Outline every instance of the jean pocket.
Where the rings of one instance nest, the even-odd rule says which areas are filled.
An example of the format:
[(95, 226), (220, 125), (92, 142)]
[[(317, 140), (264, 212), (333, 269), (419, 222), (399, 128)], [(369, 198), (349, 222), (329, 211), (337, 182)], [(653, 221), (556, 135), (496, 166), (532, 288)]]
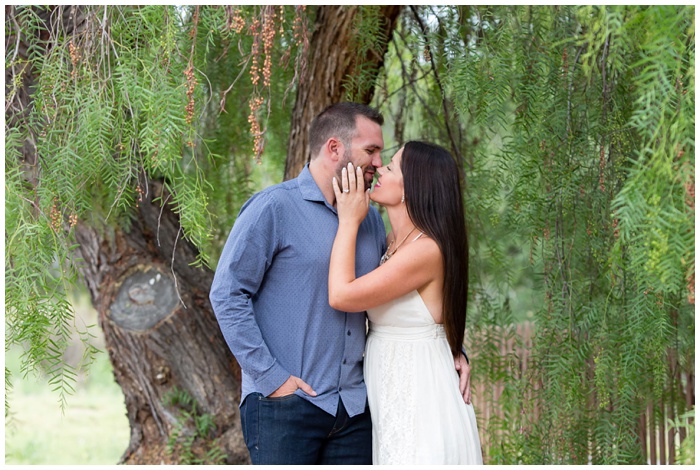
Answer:
[(240, 408), (242, 430), (246, 446), (249, 450), (251, 458), (255, 460), (258, 446), (259, 436), (259, 405), (256, 397), (261, 395), (258, 393), (252, 393), (245, 398)]
[(298, 396), (294, 393), (288, 395), (277, 397), (265, 397), (261, 395), (257, 399), (264, 402), (283, 402), (288, 401), (293, 399)]

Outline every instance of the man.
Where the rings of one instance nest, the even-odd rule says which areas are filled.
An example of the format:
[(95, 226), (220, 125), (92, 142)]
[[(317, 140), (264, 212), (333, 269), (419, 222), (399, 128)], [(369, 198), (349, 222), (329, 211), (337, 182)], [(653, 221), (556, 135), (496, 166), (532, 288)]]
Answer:
[[(297, 178), (271, 187), (256, 194), (243, 206), (221, 255), (212, 286), (210, 298), (223, 334), (242, 369), (241, 419), (244, 436), (253, 464), (371, 464), (372, 448), (371, 423), (362, 371), (365, 340), (365, 315), (334, 310), (328, 304), (328, 272), (330, 255), (338, 224), (332, 181), (349, 162), (364, 169), (365, 185), (371, 186), (376, 168), (382, 165), (380, 153), (384, 145), (381, 128), (383, 117), (375, 109), (355, 103), (340, 103), (329, 107), (315, 118), (310, 128), (311, 160)], [(377, 210), (372, 206), (358, 233), (356, 271), (361, 276), (376, 268), (386, 246), (384, 225)], [(463, 361), (462, 385), (466, 385), (469, 369)]]

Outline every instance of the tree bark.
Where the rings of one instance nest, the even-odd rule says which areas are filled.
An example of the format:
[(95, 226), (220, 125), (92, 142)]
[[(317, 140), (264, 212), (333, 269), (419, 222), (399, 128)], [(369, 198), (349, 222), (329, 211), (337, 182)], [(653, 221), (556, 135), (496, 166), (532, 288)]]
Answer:
[[(342, 100), (344, 93), (343, 84), (346, 79), (354, 75), (365, 66), (374, 64), (376, 72), (383, 64), (384, 56), (388, 46), (388, 41), (382, 44), (382, 50), (370, 51), (364, 56), (355, 55), (353, 48), (353, 23), (359, 11), (359, 6), (319, 6), (316, 23), (311, 42), (306, 75), (300, 78), (292, 119), (288, 143), (288, 151), (284, 176), (285, 180), (296, 177), (310, 158), (309, 141), (308, 132), (312, 119), (328, 106)], [(399, 5), (385, 5), (380, 7), (380, 16), (383, 20), (383, 34), (390, 39), (399, 15), (403, 7)], [(374, 86), (361, 96), (359, 101), (366, 104), (371, 102)]]
[[(226, 463), (249, 464), (247, 449), (243, 442), (238, 407), (240, 396), (240, 370), (221, 333), (207, 297), (213, 276), (212, 270), (192, 267), (198, 252), (193, 245), (182, 238), (178, 218), (165, 203), (164, 208), (152, 201), (158, 196), (168, 201), (159, 182), (151, 182), (147, 200), (142, 203), (128, 233), (121, 230), (101, 231), (79, 223), (76, 233), (82, 260), (80, 267), (90, 291), (117, 381), (124, 393), (127, 412), (131, 427), (131, 440), (120, 462), (129, 464), (179, 463), (183, 452), (190, 451), (200, 457), (217, 445), (227, 456)], [(167, 441), (173, 431), (184, 425), (183, 437), (197, 432), (193, 422), (184, 420), (177, 406), (167, 405), (165, 396), (175, 390), (184, 391), (197, 402), (197, 415), (212, 415), (216, 427), (206, 436), (195, 440), (192, 449), (178, 448), (172, 453), (167, 452)]]

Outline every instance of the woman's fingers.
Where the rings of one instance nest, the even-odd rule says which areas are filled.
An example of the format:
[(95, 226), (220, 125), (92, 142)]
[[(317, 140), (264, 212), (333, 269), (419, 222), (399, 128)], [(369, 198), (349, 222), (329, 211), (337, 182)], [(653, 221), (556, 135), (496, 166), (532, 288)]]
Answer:
[(364, 191), (364, 184), (363, 171), (360, 166), (355, 167), (352, 162), (349, 162), (347, 166), (347, 173), (343, 167), (343, 178), (347, 175), (348, 185), (343, 188), (344, 189), (348, 188), (352, 191), (356, 191), (360, 192)]
[(363, 171), (360, 166), (356, 167), (350, 161), (347, 166), (342, 168), (341, 173), (341, 180), (339, 183), (336, 177), (333, 177), (333, 189), (337, 199), (341, 193), (363, 193), (368, 204), (369, 202), (369, 195), (368, 191), (364, 191), (364, 184)]
[(355, 175), (356, 179), (356, 187), (358, 192), (360, 192), (364, 191), (364, 184), (363, 171), (362, 169), (359, 165), (356, 169)]
[(334, 175), (332, 182), (333, 188), (336, 198), (337, 199), (341, 192), (337, 178)]
[[(356, 188), (356, 184), (354, 171), (354, 167), (352, 163), (353, 162), (349, 162), (347, 166), (347, 169), (344, 168), (344, 170), (348, 170), (344, 173), (347, 175), (348, 185), (347, 187), (349, 190), (354, 192)], [(348, 192), (350, 191), (345, 191)]]
[(349, 177), (348, 173), (347, 168), (344, 167), (341, 171), (341, 175), (342, 189), (344, 193), (350, 192), (349, 191), (349, 186), (350, 188), (349, 181)]

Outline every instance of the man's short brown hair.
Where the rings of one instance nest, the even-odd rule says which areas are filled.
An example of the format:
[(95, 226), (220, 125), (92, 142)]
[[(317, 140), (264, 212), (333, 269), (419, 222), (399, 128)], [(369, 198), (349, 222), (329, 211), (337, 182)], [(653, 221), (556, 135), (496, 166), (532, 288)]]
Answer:
[(309, 143), (311, 159), (314, 159), (319, 153), (321, 148), (329, 138), (336, 137), (342, 142), (344, 146), (349, 147), (356, 130), (356, 122), (357, 116), (363, 116), (367, 118), (381, 126), (384, 121), (383, 116), (375, 109), (363, 104), (348, 102), (341, 102), (329, 106), (318, 115), (314, 119), (311, 124), (309, 134)]

